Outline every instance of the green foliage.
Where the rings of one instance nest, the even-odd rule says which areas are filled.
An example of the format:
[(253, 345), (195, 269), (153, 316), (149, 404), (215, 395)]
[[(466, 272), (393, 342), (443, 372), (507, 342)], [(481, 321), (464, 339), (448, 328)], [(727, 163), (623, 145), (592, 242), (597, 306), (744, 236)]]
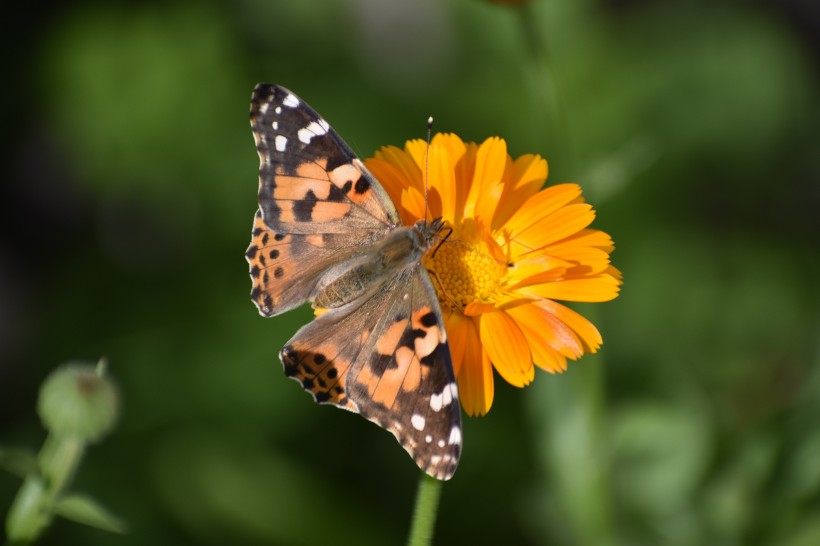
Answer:
[[(495, 404), (487, 418), (466, 420), (462, 466), (442, 491), (435, 535), (438, 543), (624, 544), (641, 545), (732, 544), (806, 546), (820, 542), (820, 428), (818, 200), (820, 95), (809, 51), (788, 19), (759, 3), (536, 1), (525, 11), (475, 0), (444, 2), (212, 2), (70, 4), (49, 17), (25, 72), (8, 80), (25, 100), (9, 130), (21, 177), (12, 196), (36, 195), (36, 202), (11, 202), (9, 218), (25, 218), (16, 233), (38, 235), (8, 246), (20, 275), (0, 278), (1, 295), (23, 293), (27, 307), (13, 314), (27, 336), (16, 336), (16, 374), (2, 377), (3, 445), (28, 445), (39, 432), (27, 398), (53, 363), (75, 355), (110, 354), (127, 407), (115, 433), (86, 453), (75, 483), (128, 519), (129, 533), (120, 536), (57, 521), (42, 544), (385, 544), (405, 541), (418, 478), (415, 466), (392, 438), (355, 416), (318, 406), (281, 372), (277, 350), (310, 315), (305, 309), (264, 321), (250, 304), (245, 251), (255, 206), (257, 159), (247, 119), (250, 91), (259, 80), (285, 84), (316, 107), (361, 155), (423, 135), (427, 116), (435, 115), (437, 129), (479, 141), (494, 134), (505, 138), (513, 155), (540, 153), (550, 161), (550, 182), (578, 181), (598, 213), (596, 226), (614, 235), (614, 262), (624, 273), (623, 294), (614, 302), (582, 308), (603, 333), (604, 346), (560, 375), (539, 374), (523, 392), (498, 382)], [(76, 495), (59, 502), (59, 514), (115, 531), (121, 522)], [(0, 450), (0, 463), (18, 475), (31, 475), (32, 457)], [(0, 481), (0, 499), (11, 499), (20, 483)]]

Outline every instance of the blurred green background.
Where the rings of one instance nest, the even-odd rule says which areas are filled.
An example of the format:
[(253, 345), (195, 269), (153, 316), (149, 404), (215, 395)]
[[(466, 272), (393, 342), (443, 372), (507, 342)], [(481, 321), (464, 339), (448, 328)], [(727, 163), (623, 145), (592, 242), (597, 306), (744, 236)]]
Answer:
[[(419, 472), (391, 436), (356, 416), (316, 404), (281, 372), (277, 350), (311, 314), (304, 309), (263, 321), (250, 301), (245, 253), (256, 203), (258, 161), (248, 122), (250, 90), (260, 80), (284, 84), (315, 106), (363, 158), (382, 146), (424, 136), (426, 116), (434, 114), (437, 128), (478, 142), (493, 134), (506, 138), (511, 154), (539, 153), (550, 161), (550, 182), (578, 181), (599, 213), (596, 226), (614, 235), (614, 262), (626, 277), (621, 297), (607, 304), (575, 306), (600, 326), (604, 347), (555, 377), (542, 373), (523, 391), (496, 380), (496, 399), (489, 416), (465, 422), (465, 449), (458, 474), (444, 487), (437, 528), (437, 543), (601, 545), (820, 545), (820, 156), (820, 6), (810, 1), (537, 0), (525, 8), (495, 5), (482, 0), (182, 1), (164, 2), (64, 2), (20, 4), (2, 21), (4, 61), (0, 229), (0, 445), (39, 448), (45, 435), (34, 412), (38, 384), (60, 362), (106, 356), (123, 395), (123, 417), (114, 435), (90, 449), (75, 484), (130, 522), (130, 533), (120, 537), (59, 520), (42, 544), (399, 544), (406, 538)], [(20, 481), (0, 472), (0, 513), (6, 513)]]

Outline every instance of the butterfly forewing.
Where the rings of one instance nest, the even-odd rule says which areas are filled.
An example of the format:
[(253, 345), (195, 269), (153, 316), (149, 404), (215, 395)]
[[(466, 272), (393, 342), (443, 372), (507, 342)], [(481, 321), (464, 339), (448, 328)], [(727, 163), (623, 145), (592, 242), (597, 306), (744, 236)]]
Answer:
[(398, 213), (392, 203), (370, 173), (334, 130), (311, 108), (287, 89), (269, 84), (258, 84), (254, 90), (251, 105), (251, 123), (260, 159), (259, 180), (259, 200), (264, 220), (271, 229), (296, 233), (348, 233), (352, 230), (378, 231), (386, 229), (399, 223)]
[[(391, 432), (425, 472), (440, 479), (450, 479), (458, 462), (462, 441), (458, 396), (442, 314), (428, 274), (420, 262), (442, 225), (438, 222), (403, 228), (395, 207), (379, 183), (327, 122), (289, 90), (270, 84), (259, 84), (254, 90), (251, 106), (251, 123), (259, 157), (259, 209), (254, 220), (251, 244), (246, 254), (253, 284), (251, 297), (263, 315), (272, 316), (314, 299), (332, 308), (298, 331), (279, 354), (287, 375), (299, 381), (319, 403), (328, 403), (360, 414)], [(412, 240), (404, 257), (394, 255), (406, 245), (383, 242)]]

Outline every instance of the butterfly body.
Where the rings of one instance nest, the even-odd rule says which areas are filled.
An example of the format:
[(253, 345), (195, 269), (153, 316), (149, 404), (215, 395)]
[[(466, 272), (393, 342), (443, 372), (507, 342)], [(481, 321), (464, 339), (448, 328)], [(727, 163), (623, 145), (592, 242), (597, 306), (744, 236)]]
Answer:
[(425, 472), (440, 479), (450, 479), (457, 465), (462, 443), (458, 394), (441, 309), (422, 259), (440, 239), (443, 221), (422, 219), (412, 226), (401, 225), (400, 216), (385, 190), (326, 121), (289, 90), (270, 84), (258, 84), (254, 91), (251, 106), (251, 122), (259, 156), (259, 209), (254, 220), (251, 245), (246, 253), (253, 285), (251, 297), (264, 317), (278, 315), (307, 301), (323, 312), (312, 322), (300, 328), (279, 354), (287, 375), (300, 382), (317, 402), (331, 404), (360, 414), (391, 432)]
[(399, 226), (390, 231), (384, 238), (357, 258), (342, 264), (339, 269), (328, 271), (326, 283), (319, 282), (319, 289), (311, 299), (314, 308), (336, 308), (367, 296), (380, 289), (390, 277), (410, 268), (420, 266), (420, 260), (432, 245), (440, 229), (440, 223), (436, 222), (430, 224), (420, 221), (411, 227)]

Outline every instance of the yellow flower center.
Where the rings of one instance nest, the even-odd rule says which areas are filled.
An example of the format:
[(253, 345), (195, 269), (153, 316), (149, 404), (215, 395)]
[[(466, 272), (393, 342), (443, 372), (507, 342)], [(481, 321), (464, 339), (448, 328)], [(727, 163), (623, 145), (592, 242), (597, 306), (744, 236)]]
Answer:
[(430, 271), (439, 300), (443, 304), (449, 303), (451, 307), (462, 309), (472, 302), (477, 301), (489, 303), (493, 301), (499, 285), (506, 271), (506, 265), (495, 259), (476, 245), (471, 245), (458, 241), (447, 241), (436, 250), (434, 255), (428, 255), (424, 264)]

